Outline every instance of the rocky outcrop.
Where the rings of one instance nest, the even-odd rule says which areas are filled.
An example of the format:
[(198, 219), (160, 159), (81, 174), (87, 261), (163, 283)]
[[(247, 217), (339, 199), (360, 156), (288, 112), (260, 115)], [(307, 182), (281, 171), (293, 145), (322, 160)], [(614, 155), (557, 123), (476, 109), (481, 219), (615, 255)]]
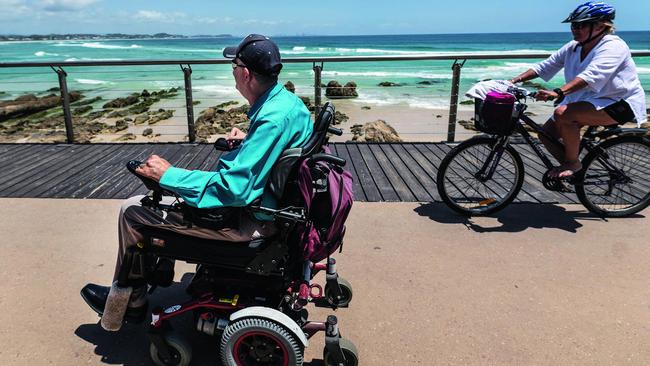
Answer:
[(342, 86), (339, 82), (335, 81), (330, 81), (326, 87), (326, 91), (325, 95), (330, 98), (351, 98), (358, 97), (358, 94), (356, 90), (357, 84), (351, 81)]
[(394, 87), (403, 86), (404, 84), (387, 81), (383, 81), (378, 84), (378, 86), (383, 87)]
[(102, 108), (122, 108), (138, 103), (140, 97), (136, 94), (129, 96), (125, 98), (117, 98), (104, 104)]
[(295, 86), (291, 81), (287, 81), (284, 85), (285, 88), (292, 93), (295, 93)]
[(249, 123), (247, 113), (250, 107), (246, 104), (239, 107), (233, 108), (227, 110), (219, 108), (229, 104), (227, 103), (208, 108), (202, 112), (195, 122), (196, 134), (200, 141), (206, 141), (212, 135), (229, 133), (232, 128), (236, 127), (245, 132), (248, 130)]
[(352, 141), (369, 142), (401, 142), (402, 140), (397, 133), (395, 129), (383, 120), (375, 120), (377, 121), (367, 123), (363, 125), (358, 124), (351, 127), (351, 131), (353, 135)]
[[(24, 95), (12, 100), (0, 102), (0, 121), (4, 121), (12, 118), (25, 116), (50, 109), (61, 105), (61, 97), (54, 94), (50, 94), (41, 98), (36, 97), (35, 95), (30, 94), (28, 95)], [(83, 96), (78, 92), (70, 92), (69, 97), (71, 102), (79, 100)]]

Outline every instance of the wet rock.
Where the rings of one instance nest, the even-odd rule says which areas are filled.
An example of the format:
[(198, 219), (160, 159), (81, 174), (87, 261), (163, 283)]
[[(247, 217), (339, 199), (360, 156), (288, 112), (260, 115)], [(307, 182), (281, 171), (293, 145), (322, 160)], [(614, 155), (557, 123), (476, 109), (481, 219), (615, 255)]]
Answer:
[(92, 104), (102, 100), (102, 97), (98, 97), (100, 96), (96, 97), (85, 100), (78, 101), (74, 103), (71, 103), (71, 106), (83, 106)]
[(335, 111), (335, 114), (333, 124), (335, 125), (343, 123), (348, 121), (349, 119), (349, 117), (345, 114), (341, 112), (337, 111)]
[(334, 81), (330, 81), (326, 87), (326, 96), (330, 98), (351, 98), (358, 97), (358, 94), (356, 90), (357, 86), (355, 82), (349, 82), (344, 85), (346, 86), (341, 86), (340, 82)]
[(48, 88), (47, 92), (60, 92), (60, 87), (53, 87), (49, 89)]
[(435, 118), (442, 118), (443, 116), (439, 114), (435, 116), (437, 117)]
[(220, 105), (208, 108), (202, 112), (195, 122), (196, 133), (198, 138), (208, 139), (211, 135), (228, 133), (234, 126), (244, 131), (247, 131), (249, 123), (247, 113), (250, 107), (247, 105), (243, 105), (239, 107), (233, 108), (227, 110), (219, 109)]
[(383, 81), (378, 84), (378, 86), (383, 87), (394, 87), (403, 86), (404, 84), (387, 81)]
[(126, 133), (128, 134), (125, 134), (116, 139), (115, 141), (126, 141), (135, 140), (136, 138), (136, 136), (135, 135), (131, 133)]
[(192, 105), (198, 105), (202, 102), (200, 101), (196, 100), (192, 102)]
[(144, 89), (140, 95), (141, 97), (146, 98), (150, 97), (151, 94), (147, 91), (149, 90)]
[(90, 119), (96, 119), (101, 117), (109, 111), (105, 110), (101, 110), (99, 111), (94, 111), (88, 114), (87, 117)]
[(125, 117), (129, 115), (129, 112), (125, 110), (116, 110), (107, 115), (107, 118), (120, 118)]
[(91, 106), (88, 105), (77, 108), (75, 108), (72, 112), (73, 115), (82, 115), (92, 110), (94, 108)]
[(401, 142), (402, 140), (397, 133), (395, 129), (383, 120), (375, 120), (377, 121), (369, 122), (363, 125), (358, 124), (351, 127), (351, 131), (353, 134), (353, 141), (378, 142)]
[(285, 88), (292, 93), (295, 93), (295, 86), (291, 81), (287, 81), (284, 85)]
[(128, 128), (128, 124), (126, 120), (125, 119), (123, 120), (117, 120), (115, 126), (114, 131), (120, 131), (125, 130)]
[[(56, 95), (52, 94), (39, 98), (32, 94), (28, 94), (19, 97), (14, 100), (0, 102), (0, 121), (3, 121), (12, 118), (28, 116), (53, 108), (61, 106), (61, 97)], [(79, 92), (70, 92), (69, 97), (71, 102), (77, 101), (83, 97)]]
[(139, 99), (137, 95), (131, 95), (125, 98), (117, 98), (111, 101), (110, 101), (103, 105), (103, 108), (121, 108), (138, 103)]
[(148, 121), (149, 120), (149, 116), (147, 115), (140, 115), (135, 117), (134, 122), (137, 126), (137, 124), (142, 124)]
[(460, 105), (473, 105), (475, 103), (474, 100), (464, 100), (459, 102)]
[(428, 80), (424, 80), (426, 81), (420, 81), (415, 84), (420, 85), (433, 85), (437, 83), (434, 81)]
[(372, 108), (369, 106), (362, 106), (361, 109), (364, 110), (369, 110)]
[(153, 133), (153, 129), (149, 128), (147, 128), (143, 131), (142, 135), (146, 137), (147, 136), (151, 136)]

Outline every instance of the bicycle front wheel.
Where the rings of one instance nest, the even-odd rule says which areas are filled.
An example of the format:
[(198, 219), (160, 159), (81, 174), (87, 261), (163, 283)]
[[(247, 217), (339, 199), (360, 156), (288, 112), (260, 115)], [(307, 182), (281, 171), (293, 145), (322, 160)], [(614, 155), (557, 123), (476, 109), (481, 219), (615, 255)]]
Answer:
[[(437, 189), (442, 199), (450, 208), (464, 215), (487, 215), (495, 212), (503, 208), (513, 201), (522, 186), (524, 177), (524, 167), (519, 153), (509, 145), (502, 148), (501, 153), (498, 152), (497, 139), (489, 136), (478, 136), (464, 142), (453, 149), (442, 161), (437, 174)], [(493, 173), (488, 179), (483, 173), (487, 173), (490, 168), (494, 169)]]
[(582, 162), (583, 166), (580, 182), (576, 186), (576, 193), (581, 203), (590, 211), (602, 217), (624, 217), (639, 212), (650, 205), (650, 141), (646, 138), (639, 136), (621, 136), (602, 142), (596, 149), (585, 156)]

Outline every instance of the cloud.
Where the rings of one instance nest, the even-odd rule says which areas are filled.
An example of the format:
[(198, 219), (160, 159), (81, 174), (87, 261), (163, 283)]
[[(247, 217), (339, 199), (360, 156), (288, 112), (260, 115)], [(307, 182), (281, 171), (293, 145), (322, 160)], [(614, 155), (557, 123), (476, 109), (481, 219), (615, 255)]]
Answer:
[(167, 14), (158, 11), (150, 10), (140, 10), (133, 16), (136, 20), (153, 22), (174, 23), (178, 23), (184, 21), (188, 17), (186, 13), (180, 12), (174, 12)]
[(39, 2), (40, 7), (45, 10), (51, 12), (59, 12), (80, 10), (85, 8), (97, 2), (99, 0), (43, 0)]

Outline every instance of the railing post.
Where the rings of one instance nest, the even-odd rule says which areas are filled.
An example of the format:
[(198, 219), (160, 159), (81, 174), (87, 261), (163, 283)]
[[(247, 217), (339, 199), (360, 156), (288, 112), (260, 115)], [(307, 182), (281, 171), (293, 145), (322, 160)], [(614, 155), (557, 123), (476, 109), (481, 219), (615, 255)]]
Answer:
[(72, 118), (70, 108), (70, 100), (66, 81), (67, 73), (60, 67), (56, 70), (53, 66), (52, 68), (58, 75), (60, 91), (62, 100), (62, 105), (64, 114), (64, 118), (66, 131), (66, 142), (70, 144), (74, 143), (74, 136), (73, 131)]
[(321, 108), (321, 95), (322, 91), (321, 84), (321, 74), (323, 67), (322, 61), (319, 66), (316, 61), (313, 63), (314, 77), (314, 93), (315, 115), (318, 116)]
[(196, 138), (196, 134), (194, 122), (193, 107), (193, 101), (191, 79), (192, 70), (190, 65), (187, 65), (187, 67), (180, 65), (184, 75), (185, 88), (186, 108), (187, 113), (188, 133), (189, 142), (194, 143)]
[(454, 142), (455, 138), (455, 134), (457, 115), (458, 102), (459, 92), (459, 88), (461, 69), (467, 60), (465, 60), (461, 63), (458, 62), (458, 60), (454, 60), (452, 67), (453, 74), (452, 81), (450, 102), (450, 106), (448, 127), (448, 131), (447, 142)]

